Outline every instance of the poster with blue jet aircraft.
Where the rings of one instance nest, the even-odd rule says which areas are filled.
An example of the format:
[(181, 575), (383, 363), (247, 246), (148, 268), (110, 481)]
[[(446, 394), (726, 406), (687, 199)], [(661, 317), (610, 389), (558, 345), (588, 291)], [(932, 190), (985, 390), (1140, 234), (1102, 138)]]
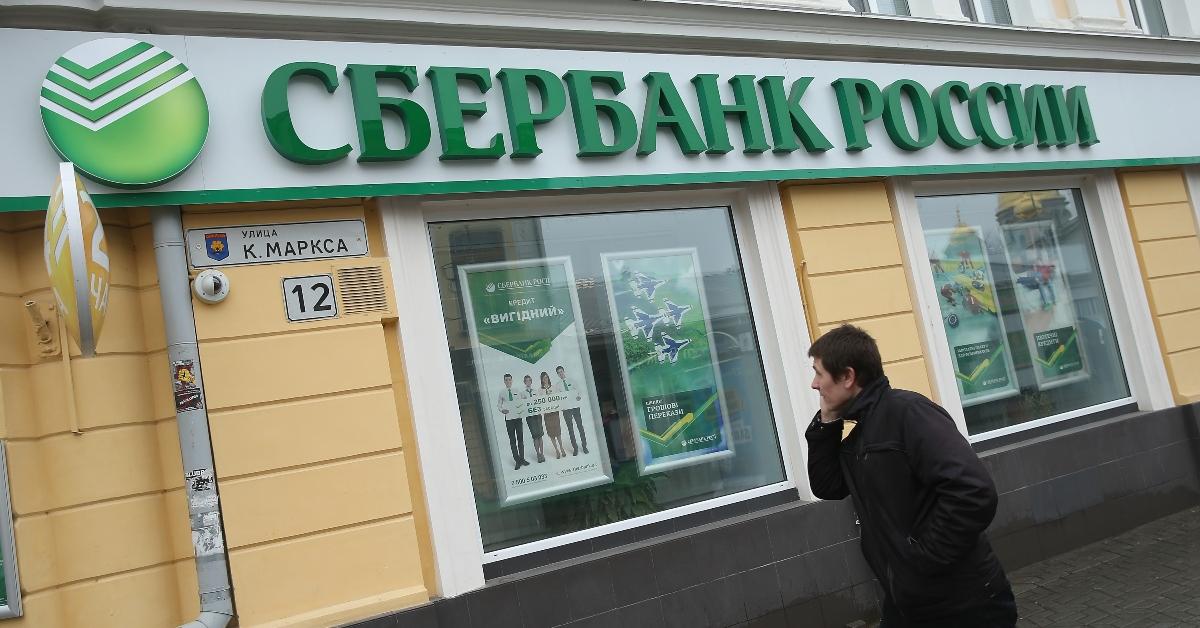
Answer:
[(643, 474), (710, 461), (734, 454), (725, 412), (726, 406), (712, 336), (699, 261), (695, 248), (604, 254), (601, 260), (608, 288), (610, 307), (628, 406), (634, 417), (639, 468)]

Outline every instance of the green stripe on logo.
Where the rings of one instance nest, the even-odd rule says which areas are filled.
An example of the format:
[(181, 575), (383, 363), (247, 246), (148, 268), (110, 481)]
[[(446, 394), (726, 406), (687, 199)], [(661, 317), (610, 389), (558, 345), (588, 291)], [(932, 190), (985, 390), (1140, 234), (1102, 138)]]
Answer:
[(92, 110), (44, 87), (41, 96), (79, 115), (92, 122), (96, 122), (104, 118), (164, 84), (188, 71), (186, 67), (181, 64), (145, 83), (98, 109)]
[(52, 72), (47, 75), (48, 80), (90, 101), (94, 101), (137, 78), (168, 61), (173, 57), (165, 51), (153, 57), (94, 88), (87, 88), (66, 77)]
[(125, 50), (91, 67), (84, 67), (64, 57), (60, 57), (56, 63), (61, 67), (87, 80), (91, 80), (131, 59), (153, 47), (150, 43), (139, 42)]

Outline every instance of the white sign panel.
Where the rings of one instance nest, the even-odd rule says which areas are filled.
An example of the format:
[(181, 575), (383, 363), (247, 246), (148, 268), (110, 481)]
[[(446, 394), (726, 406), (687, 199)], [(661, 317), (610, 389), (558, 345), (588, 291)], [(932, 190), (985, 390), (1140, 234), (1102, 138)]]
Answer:
[(335, 221), (218, 227), (188, 230), (186, 237), (190, 263), (196, 268), (296, 261), (361, 256), (369, 254), (364, 222), (360, 220), (340, 220)]
[(335, 318), (338, 314), (333, 279), (330, 275), (315, 275), (313, 276), (283, 278), (282, 283), (286, 314), (289, 322), (298, 322), (329, 318)]
[[(0, 29), (0, 58), (22, 60), (7, 67), (0, 97), (0, 132), (9, 158), (0, 173), (0, 209), (44, 209), (46, 189), (60, 159), (45, 134), (39, 97), (47, 80), (57, 100), (85, 110), (46, 75), (65, 53), (94, 39), (129, 37), (168, 52), (184, 63), (203, 89), (210, 129), (199, 156), (175, 179), (136, 192), (96, 186), (92, 193), (100, 207), (594, 187), (628, 185), (1089, 168), (1200, 162), (1200, 117), (1189, 115), (1183, 104), (1200, 101), (1200, 76), (1040, 70), (771, 58), (210, 37)], [(382, 115), (387, 137), (359, 138), (351, 83), (385, 100), (403, 99), (407, 118)], [(1090, 118), (1086, 125), (1062, 99), (1085, 95)], [(741, 115), (714, 114), (721, 106), (755, 101), (755, 112)], [(1022, 124), (1043, 133), (1034, 138), (1011, 127), (1011, 112), (1025, 112)], [(373, 74), (372, 66), (411, 66), (411, 75)], [(623, 117), (621, 138), (613, 139), (612, 111)], [(534, 138), (513, 136), (510, 122), (532, 130)], [(536, 92), (546, 86), (553, 109), (543, 109)], [(807, 133), (802, 147), (793, 132), (803, 127), (820, 131)], [(479, 67), (473, 79), (458, 72)], [(463, 116), (459, 104), (479, 114)], [(103, 135), (96, 142), (121, 139)]]

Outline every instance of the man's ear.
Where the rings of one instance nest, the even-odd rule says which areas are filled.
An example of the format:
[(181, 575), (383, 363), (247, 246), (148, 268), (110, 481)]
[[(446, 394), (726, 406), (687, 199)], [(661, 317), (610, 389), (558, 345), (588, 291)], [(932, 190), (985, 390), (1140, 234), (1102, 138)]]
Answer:
[(837, 379), (837, 384), (850, 388), (856, 383), (856, 373), (853, 367), (847, 367)]

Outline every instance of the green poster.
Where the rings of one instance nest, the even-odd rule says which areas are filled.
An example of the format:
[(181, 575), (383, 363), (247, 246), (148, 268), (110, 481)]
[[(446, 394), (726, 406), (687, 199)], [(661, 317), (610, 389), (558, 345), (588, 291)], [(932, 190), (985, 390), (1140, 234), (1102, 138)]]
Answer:
[(925, 231), (925, 236), (928, 249), (930, 270), (938, 296), (943, 324), (949, 344), (963, 407), (1016, 394), (1019, 390), (996, 297), (993, 275), (980, 228), (961, 224), (955, 228)]
[(1035, 221), (1004, 226), (1004, 238), (1010, 273), (1014, 279), (1014, 290), (1031, 356), (1034, 362), (1033, 369), (1040, 389), (1044, 389), (1088, 378), (1083, 352), (1079, 342), (1079, 328), (1055, 227), (1052, 221)]
[(599, 422), (600, 417), (571, 264), (569, 258), (548, 258), (459, 266), (459, 277), (474, 354), (477, 383), (483, 402), (491, 458), (502, 505), (510, 505), (611, 482), (611, 469)]
[(601, 257), (609, 294), (609, 302), (628, 403), (636, 421), (639, 468), (646, 473), (708, 461), (733, 454), (724, 411), (723, 392), (712, 342), (708, 311), (695, 248), (608, 254)]

